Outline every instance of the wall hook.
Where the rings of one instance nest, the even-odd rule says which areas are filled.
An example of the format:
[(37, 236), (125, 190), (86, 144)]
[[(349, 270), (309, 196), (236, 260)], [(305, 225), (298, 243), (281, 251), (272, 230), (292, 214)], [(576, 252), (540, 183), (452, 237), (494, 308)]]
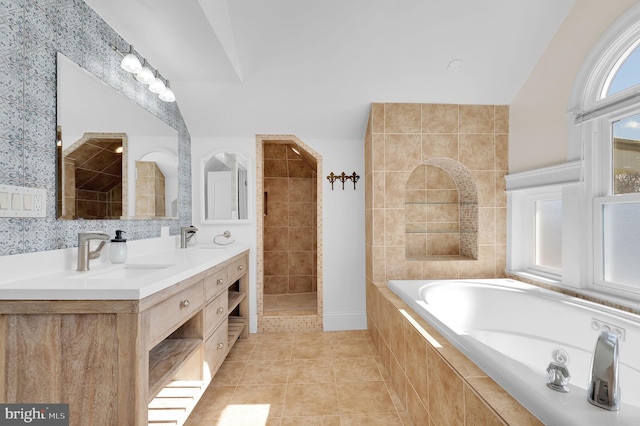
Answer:
[(340, 175), (336, 175), (333, 171), (327, 177), (327, 178), (331, 184), (331, 189), (334, 190), (334, 181), (339, 181), (342, 183), (342, 187), (343, 191), (346, 180), (352, 180), (354, 187), (354, 191), (356, 188), (356, 183), (359, 179), (361, 177), (354, 172), (350, 175), (347, 175), (344, 171)]
[(334, 182), (338, 179), (337, 175), (335, 175), (332, 171), (327, 177), (327, 178), (331, 184), (331, 188), (333, 191), (334, 187)]

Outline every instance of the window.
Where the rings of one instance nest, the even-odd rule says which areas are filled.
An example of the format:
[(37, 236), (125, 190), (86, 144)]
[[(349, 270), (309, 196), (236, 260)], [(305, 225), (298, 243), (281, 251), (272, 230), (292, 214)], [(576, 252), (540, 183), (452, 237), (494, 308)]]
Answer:
[(574, 123), (576, 139), (584, 158), (584, 184), (581, 196), (583, 205), (592, 210), (583, 217), (583, 225), (574, 229), (566, 238), (584, 238), (585, 246), (589, 248), (579, 260), (583, 270), (581, 287), (632, 300), (640, 300), (640, 283), (636, 280), (640, 273), (640, 205), (640, 95), (638, 90), (640, 75), (637, 70), (640, 65), (640, 26), (635, 18), (629, 28), (614, 28), (609, 33), (610, 43), (602, 45), (597, 61), (589, 65), (589, 77), (583, 85), (583, 103)]
[(536, 200), (534, 210), (535, 214), (533, 267), (551, 273), (559, 274), (562, 268), (562, 199), (544, 199)]

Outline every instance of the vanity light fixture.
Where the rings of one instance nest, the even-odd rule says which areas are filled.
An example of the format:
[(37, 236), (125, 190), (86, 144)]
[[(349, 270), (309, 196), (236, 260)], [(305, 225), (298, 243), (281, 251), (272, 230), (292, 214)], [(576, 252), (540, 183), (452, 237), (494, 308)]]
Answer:
[(137, 73), (136, 74), (136, 79), (141, 83), (147, 85), (151, 84), (155, 79), (155, 77), (153, 73), (148, 66), (146, 59), (145, 58), (142, 65), (142, 69)]
[(114, 45), (109, 42), (109, 46), (116, 52), (123, 57), (121, 64), (121, 68), (130, 73), (134, 74), (137, 81), (145, 85), (149, 85), (149, 90), (153, 93), (159, 94), (159, 98), (165, 102), (175, 102), (176, 98), (174, 92), (170, 89), (168, 80), (163, 81), (158, 71), (152, 72), (145, 58), (142, 64), (134, 52), (134, 48), (130, 44), (130, 49), (128, 54), (124, 54)]
[[(128, 54), (124, 56), (120, 64), (121, 68), (128, 72), (133, 73), (137, 73), (141, 71), (142, 65), (137, 57), (134, 53), (133, 45), (130, 45), (130, 50)], [(114, 45), (110, 46), (117, 52), (121, 54)]]
[(175, 102), (176, 98), (174, 93), (170, 87), (169, 85), (169, 81), (167, 79), (166, 83), (165, 88), (159, 95), (159, 98), (164, 101), (167, 102)]

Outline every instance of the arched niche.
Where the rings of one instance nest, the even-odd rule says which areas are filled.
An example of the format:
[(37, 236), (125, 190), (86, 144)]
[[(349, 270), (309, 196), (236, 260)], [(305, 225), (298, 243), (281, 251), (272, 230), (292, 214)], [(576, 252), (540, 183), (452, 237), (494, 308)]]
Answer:
[(405, 251), (407, 260), (477, 260), (478, 199), (476, 186), (473, 178), (467, 168), (457, 161), (443, 157), (435, 157), (428, 160), (415, 168), (407, 182), (405, 192)]

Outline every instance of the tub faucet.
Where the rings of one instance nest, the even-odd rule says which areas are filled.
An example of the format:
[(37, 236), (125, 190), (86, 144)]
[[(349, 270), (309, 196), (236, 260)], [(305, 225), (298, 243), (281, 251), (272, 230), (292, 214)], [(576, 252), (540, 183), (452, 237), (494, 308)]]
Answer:
[(189, 227), (181, 227), (180, 232), (181, 230), (181, 248), (186, 248), (189, 242), (198, 230), (196, 227), (192, 226), (187, 226)]
[(618, 337), (614, 334), (607, 331), (603, 331), (598, 338), (594, 351), (592, 359), (590, 377), (588, 385), (588, 393), (587, 397), (589, 402), (594, 405), (608, 410), (615, 411), (619, 409), (618, 355)]
[[(89, 263), (91, 259), (95, 259), (99, 257), (100, 253), (106, 242), (110, 237), (108, 234), (90, 232), (88, 233), (78, 233), (78, 242), (77, 265), (77, 271), (85, 271), (89, 270)], [(99, 246), (93, 251), (90, 250), (90, 240), (101, 240)]]

